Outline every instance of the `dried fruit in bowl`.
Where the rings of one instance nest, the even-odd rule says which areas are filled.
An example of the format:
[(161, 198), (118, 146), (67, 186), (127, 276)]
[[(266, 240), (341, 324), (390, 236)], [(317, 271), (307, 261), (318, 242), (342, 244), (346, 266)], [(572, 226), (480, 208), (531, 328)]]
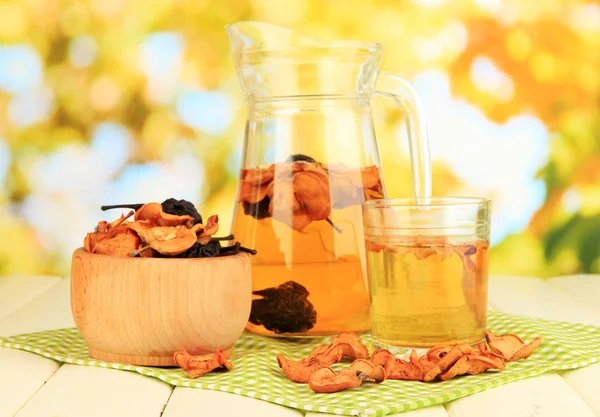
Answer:
[[(221, 237), (213, 236), (219, 231), (218, 215), (212, 215), (207, 219), (206, 226), (202, 222), (202, 217), (191, 202), (180, 200), (170, 198), (160, 203), (153, 202), (142, 204), (128, 204), (101, 206), (102, 211), (117, 208), (129, 208), (133, 210), (129, 214), (109, 223), (105, 221), (99, 222), (94, 232), (87, 234), (84, 240), (84, 249), (89, 252), (108, 255), (121, 256), (195, 258), (223, 256), (236, 254), (241, 251), (256, 254), (255, 250), (243, 247), (240, 243), (236, 242), (229, 246), (222, 247), (220, 241), (232, 241), (236, 238), (232, 235)], [(134, 214), (134, 221), (126, 221)]]

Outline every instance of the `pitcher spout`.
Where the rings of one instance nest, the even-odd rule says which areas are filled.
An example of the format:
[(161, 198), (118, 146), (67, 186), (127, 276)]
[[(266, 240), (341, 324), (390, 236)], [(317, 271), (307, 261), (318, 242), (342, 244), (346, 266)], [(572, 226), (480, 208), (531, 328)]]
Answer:
[(375, 42), (361, 41), (323, 41), (303, 36), (291, 29), (263, 22), (243, 21), (225, 26), (230, 39), (231, 53), (244, 94), (250, 100), (315, 95), (361, 95), (373, 93), (382, 50), (381, 45)]

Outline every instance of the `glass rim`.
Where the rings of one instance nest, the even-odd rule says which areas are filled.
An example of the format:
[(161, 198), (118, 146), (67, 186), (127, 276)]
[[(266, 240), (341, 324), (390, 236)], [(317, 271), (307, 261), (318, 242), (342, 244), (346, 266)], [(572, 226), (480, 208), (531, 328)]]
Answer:
[(362, 205), (366, 208), (381, 208), (388, 207), (411, 208), (446, 208), (479, 207), (477, 208), (489, 207), (491, 203), (491, 199), (483, 197), (467, 197), (444, 196), (440, 197), (408, 197), (402, 198), (376, 199), (365, 201)]

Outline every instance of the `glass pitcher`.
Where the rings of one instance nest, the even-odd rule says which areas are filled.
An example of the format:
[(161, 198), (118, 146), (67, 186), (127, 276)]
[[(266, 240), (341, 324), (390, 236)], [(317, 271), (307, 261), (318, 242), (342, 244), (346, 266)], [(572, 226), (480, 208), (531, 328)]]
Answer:
[(232, 231), (238, 241), (258, 252), (252, 259), (253, 301), (248, 330), (259, 334), (289, 336), (338, 334), (345, 331), (362, 332), (370, 329), (368, 282), (361, 205), (364, 201), (387, 197), (373, 124), (370, 103), (374, 94), (391, 98), (404, 110), (409, 137), (415, 197), (429, 197), (431, 192), (430, 167), (427, 139), (417, 96), (410, 84), (395, 75), (378, 70), (383, 47), (373, 42), (351, 41), (324, 42), (300, 36), (292, 30), (260, 22), (240, 22), (227, 26), (233, 58), (248, 109), (241, 170), (235, 206)]

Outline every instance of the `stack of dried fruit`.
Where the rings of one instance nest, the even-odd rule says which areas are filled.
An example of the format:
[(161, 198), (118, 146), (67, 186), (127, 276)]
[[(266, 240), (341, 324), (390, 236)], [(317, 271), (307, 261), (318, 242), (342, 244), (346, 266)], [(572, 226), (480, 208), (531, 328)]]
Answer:
[[(277, 356), (277, 360), (285, 375), (294, 382), (307, 383), (313, 391), (324, 393), (335, 392), (350, 388), (359, 387), (366, 378), (381, 384), (385, 379), (422, 381), (427, 382), (437, 379), (445, 381), (459, 375), (473, 375), (489, 370), (503, 370), (506, 366), (505, 362), (528, 358), (541, 343), (539, 336), (527, 345), (515, 334), (496, 336), (490, 331), (486, 331), (487, 344), (483, 342), (475, 348), (465, 344), (453, 346), (447, 345), (432, 347), (421, 357), (413, 350), (408, 361), (397, 358), (386, 349), (376, 349), (369, 358), (369, 352), (358, 335), (351, 333), (344, 333), (332, 339), (330, 345), (320, 345), (311, 352), (309, 356), (299, 361), (291, 361), (281, 354)], [(354, 359), (350, 367), (337, 373), (329, 366), (340, 361), (345, 357)]]
[[(117, 208), (128, 208), (133, 209), (127, 214), (112, 222), (100, 221), (94, 232), (87, 234), (84, 240), (84, 247), (86, 251), (93, 253), (118, 256), (169, 257), (187, 258), (198, 257), (211, 257), (235, 254), (242, 251), (255, 255), (256, 251), (242, 247), (239, 242), (227, 247), (222, 247), (220, 241), (233, 241), (234, 235), (218, 238), (212, 237), (219, 229), (218, 215), (209, 216), (205, 226), (202, 222), (202, 218), (192, 203), (185, 200), (178, 200), (171, 198), (161, 203), (131, 204), (103, 206), (102, 210)], [(127, 220), (133, 215), (134, 222)]]

